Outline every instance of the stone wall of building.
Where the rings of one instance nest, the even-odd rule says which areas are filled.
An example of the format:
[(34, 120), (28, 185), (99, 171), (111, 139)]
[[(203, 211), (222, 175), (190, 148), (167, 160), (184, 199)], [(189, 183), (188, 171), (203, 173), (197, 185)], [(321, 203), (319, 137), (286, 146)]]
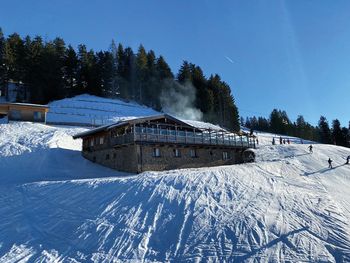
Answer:
[[(208, 147), (203, 148), (199, 147), (182, 147), (174, 145), (146, 145), (132, 144), (116, 148), (100, 149), (96, 149), (93, 151), (83, 151), (83, 156), (87, 159), (107, 167), (121, 171), (135, 173), (146, 171), (158, 171), (185, 168), (192, 168), (228, 165), (242, 163), (241, 151), (230, 148)], [(181, 156), (175, 156), (175, 149), (179, 150)], [(159, 156), (155, 156), (155, 148), (159, 152)], [(195, 150), (195, 156), (191, 156), (191, 150)], [(227, 159), (224, 158), (224, 151), (227, 155)]]
[(83, 151), (83, 156), (87, 159), (107, 167), (121, 171), (135, 173), (139, 172), (138, 167), (137, 145), (127, 145), (122, 147), (105, 149), (93, 151)]
[[(197, 147), (181, 147), (170, 145), (157, 146), (147, 145), (140, 145), (138, 148), (138, 155), (141, 156), (142, 163), (138, 165), (142, 168), (138, 170), (143, 171), (152, 170), (157, 171), (184, 168), (193, 168), (215, 166), (234, 164), (242, 162), (241, 152), (231, 148), (231, 149), (212, 147), (203, 148)], [(160, 156), (154, 156), (155, 147), (159, 149)], [(180, 157), (175, 156), (175, 149), (180, 150)], [(191, 149), (196, 151), (196, 155), (194, 158), (190, 153)], [(228, 159), (224, 160), (223, 152), (226, 152)]]

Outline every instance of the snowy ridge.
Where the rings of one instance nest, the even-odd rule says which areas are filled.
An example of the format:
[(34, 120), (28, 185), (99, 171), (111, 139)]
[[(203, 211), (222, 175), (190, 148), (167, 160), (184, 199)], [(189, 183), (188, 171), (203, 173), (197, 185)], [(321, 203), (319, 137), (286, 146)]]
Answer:
[[(345, 165), (344, 157), (350, 154), (350, 149), (329, 145), (314, 144), (314, 154), (309, 154), (305, 144), (297, 144), (300, 140), (294, 137), (292, 145), (271, 145), (271, 134), (258, 133), (260, 146), (256, 163), (208, 168), (178, 170), (159, 172), (148, 172), (137, 175), (124, 174), (100, 166), (83, 159), (80, 154), (81, 141), (72, 139), (71, 135), (85, 130), (84, 128), (58, 127), (27, 123), (0, 124), (0, 257), (0, 262), (104, 262), (123, 261), (193, 262), (283, 262), (287, 261), (322, 262), (350, 262), (350, 165)], [(327, 157), (334, 159), (334, 169), (327, 169)]]

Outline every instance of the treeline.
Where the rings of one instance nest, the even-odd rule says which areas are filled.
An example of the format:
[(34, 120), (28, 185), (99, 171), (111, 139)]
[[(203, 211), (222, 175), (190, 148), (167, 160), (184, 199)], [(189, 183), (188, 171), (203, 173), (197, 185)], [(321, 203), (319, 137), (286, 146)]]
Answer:
[(347, 127), (342, 127), (340, 121), (336, 119), (332, 121), (331, 127), (324, 115), (320, 117), (317, 127), (307, 123), (302, 115), (298, 116), (295, 122), (290, 121), (289, 117), (285, 111), (274, 109), (271, 113), (268, 119), (263, 117), (247, 117), (245, 120), (241, 117), (241, 123), (249, 129), (285, 135), (293, 136), (328, 144), (333, 144), (341, 146), (350, 147), (350, 121)]
[(208, 79), (199, 66), (184, 61), (176, 77), (172, 72), (168, 64), (162, 56), (157, 56), (153, 50), (146, 51), (141, 44), (135, 54), (131, 48), (112, 42), (109, 50), (96, 52), (82, 44), (76, 49), (69, 45), (67, 46), (62, 38), (57, 38), (53, 40), (45, 41), (39, 36), (32, 38), (28, 36), (22, 38), (16, 33), (12, 34), (5, 38), (0, 27), (0, 87), (6, 87), (9, 81), (25, 84), (25, 95), (17, 97), (18, 101), (22, 99), (32, 103), (47, 103), (51, 101), (84, 93), (111, 98), (119, 98), (127, 100), (132, 100), (151, 107), (157, 110), (162, 110), (161, 95), (169, 89), (174, 88), (174, 83), (181, 84), (186, 88), (180, 90), (186, 96), (187, 89), (195, 89), (194, 107), (202, 112), (204, 121), (210, 121), (232, 130), (239, 131), (239, 115), (229, 85), (220, 79), (220, 75), (211, 75)]

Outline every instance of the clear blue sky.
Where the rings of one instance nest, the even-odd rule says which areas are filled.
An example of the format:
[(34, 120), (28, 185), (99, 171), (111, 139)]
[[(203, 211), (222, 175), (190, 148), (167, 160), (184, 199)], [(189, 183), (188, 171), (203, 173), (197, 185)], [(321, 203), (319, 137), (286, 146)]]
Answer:
[(175, 74), (184, 59), (201, 66), (207, 76), (216, 72), (230, 85), (242, 116), (253, 115), (268, 116), (273, 108), (285, 109), (293, 121), (299, 113), (308, 121), (315, 125), (321, 115), (325, 115), (329, 121), (337, 117), (343, 126), (347, 126), (350, 118), (350, 0), (275, 0), (225, 1), (199, 0), (195, 1), (185, 0), (168, 1), (160, 0), (118, 1), (114, 0), (62, 0), (58, 1), (28, 0), (24, 1), (12, 0), (1, 2), (0, 25), (6, 35), (16, 32), (22, 35), (40, 35), (49, 39), (59, 36), (74, 46), (83, 43), (96, 50), (105, 50), (109, 48), (112, 39), (136, 50), (141, 42), (147, 49), (153, 49), (158, 56), (163, 54)]

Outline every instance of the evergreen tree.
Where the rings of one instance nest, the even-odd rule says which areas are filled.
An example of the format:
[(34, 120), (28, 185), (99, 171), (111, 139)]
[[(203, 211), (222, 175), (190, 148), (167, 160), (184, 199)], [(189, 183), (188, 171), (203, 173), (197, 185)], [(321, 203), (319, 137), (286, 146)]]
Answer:
[(327, 120), (324, 116), (321, 116), (318, 124), (319, 130), (319, 132), (320, 142), (328, 144), (332, 142), (331, 137), (331, 133)]
[(181, 84), (185, 84), (187, 82), (192, 82), (191, 64), (186, 61), (183, 61), (183, 63), (179, 70), (177, 77), (177, 79)]
[(65, 91), (65, 95), (69, 96), (73, 96), (79, 94), (78, 83), (78, 58), (76, 53), (74, 49), (71, 45), (69, 45), (65, 53), (64, 65), (63, 69), (64, 75), (63, 73)]
[(25, 67), (26, 69), (25, 74), (25, 78), (24, 82), (28, 85), (29, 91), (30, 101), (35, 103), (37, 102), (44, 101), (44, 90), (45, 88), (43, 83), (42, 85), (43, 74), (44, 74), (43, 70), (42, 59), (44, 49), (44, 45), (41, 37), (37, 36), (32, 40), (28, 37), (26, 37), (25, 44), (25, 54), (26, 52), (25, 61)]
[(345, 146), (346, 144), (346, 137), (343, 133), (340, 122), (338, 119), (334, 119), (332, 123), (332, 137), (334, 144), (342, 146)]
[(137, 91), (135, 95), (135, 100), (142, 103), (145, 103), (146, 101), (144, 97), (145, 89), (145, 83), (147, 82), (148, 64), (147, 54), (143, 46), (141, 44), (136, 55), (136, 75), (135, 84), (137, 87)]
[(196, 88), (196, 108), (200, 109), (204, 114), (210, 113), (212, 111), (214, 102), (212, 93), (207, 86), (207, 81), (203, 73), (203, 72), (199, 66), (193, 66), (191, 69), (191, 77), (193, 86)]
[(174, 76), (169, 66), (166, 62), (162, 56), (159, 56), (159, 57), (156, 62), (156, 71), (158, 75), (157, 78), (160, 80), (170, 79), (174, 79)]

